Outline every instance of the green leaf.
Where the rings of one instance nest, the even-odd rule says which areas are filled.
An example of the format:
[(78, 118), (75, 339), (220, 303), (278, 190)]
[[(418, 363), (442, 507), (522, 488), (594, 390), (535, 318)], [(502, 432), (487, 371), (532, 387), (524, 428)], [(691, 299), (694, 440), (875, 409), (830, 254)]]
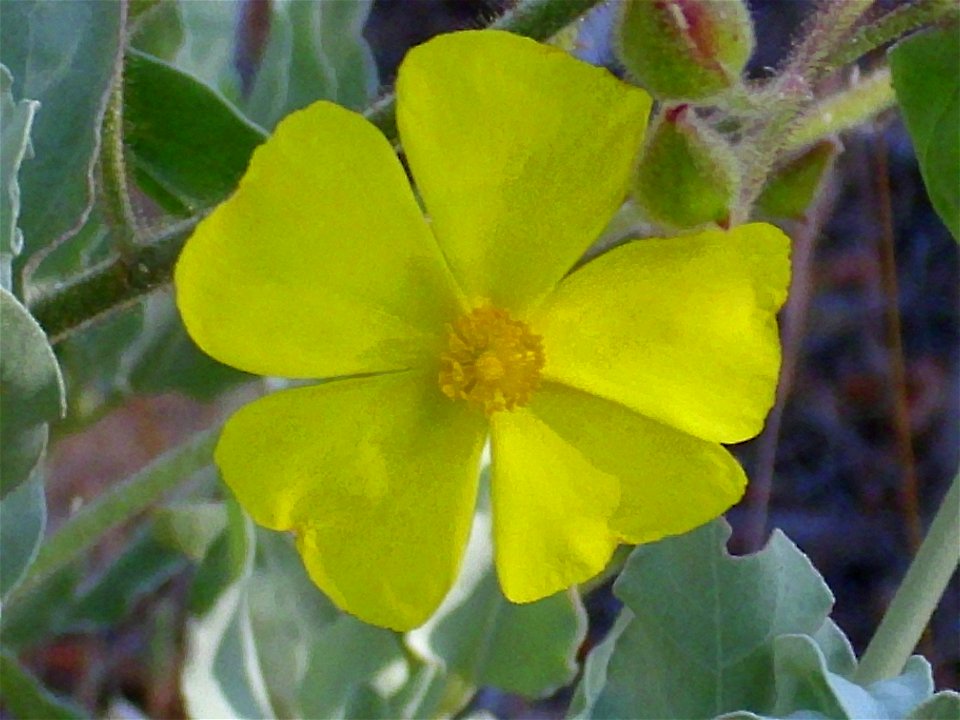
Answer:
[(245, 584), (252, 572), (255, 547), (255, 535), (252, 523), (231, 503), (230, 521), (223, 535), (212, 544), (194, 580), (190, 602), (191, 614), (186, 627), (186, 657), (181, 676), (181, 689), (189, 716), (203, 717), (260, 718), (273, 716), (269, 703), (258, 658), (253, 648), (252, 634), (246, 608)]
[(960, 720), (960, 694), (953, 691), (944, 691), (934, 695), (929, 699), (914, 708), (908, 716), (908, 720)]
[[(138, 183), (165, 207), (182, 212), (194, 212), (212, 207), (232, 193), (244, 172), (253, 151), (265, 138), (265, 133), (246, 119), (220, 95), (202, 83), (163, 61), (131, 49), (127, 57), (124, 116), (126, 124), (125, 138), (131, 151), (131, 161)], [(184, 6), (217, 5), (221, 3), (188, 3)]]
[(408, 645), (421, 657), (437, 665), (469, 686), (490, 686), (531, 697), (543, 696), (568, 683), (577, 671), (576, 653), (586, 633), (586, 615), (576, 591), (563, 592), (537, 602), (521, 605), (510, 603), (502, 594), (494, 571), (491, 538), (491, 518), (485, 492), (481, 497), (475, 517), (470, 540), (458, 580), (437, 612), (426, 624), (407, 634)]
[(45, 449), (48, 432), (47, 422), (61, 416), (64, 410), (64, 385), (55, 357), (43, 331), (22, 305), (7, 291), (0, 287), (0, 325), (3, 329), (3, 346), (0, 352), (0, 447), (0, 497), (4, 497), (26, 481)]
[[(246, 588), (248, 609), (255, 646), (262, 666), (270, 670), (265, 680), (272, 707), (278, 717), (290, 717), (300, 714), (309, 717), (328, 717), (324, 714), (298, 712), (300, 687), (322, 685), (325, 679), (314, 668), (314, 675), (309, 675), (308, 664), (312, 664), (318, 645), (323, 658), (335, 657), (341, 666), (348, 667), (353, 656), (344, 646), (324, 642), (328, 627), (340, 617), (340, 613), (309, 579), (291, 538), (286, 534), (260, 530), (257, 534), (257, 547), (253, 571)], [(374, 647), (361, 648), (361, 652), (367, 660), (375, 651)], [(375, 628), (370, 628), (390, 637), (396, 650), (397, 642), (392, 633)], [(337, 653), (330, 652), (335, 646)]]
[(318, 633), (311, 649), (310, 662), (300, 689), (300, 701), (304, 717), (340, 718), (357, 717), (359, 701), (363, 700), (369, 713), (371, 683), (380, 673), (389, 674), (392, 668), (403, 675), (406, 671), (406, 663), (398, 637), (390, 631), (368, 625), (350, 616), (344, 615)]
[(182, 556), (157, 540), (149, 526), (127, 542), (119, 555), (100, 577), (78, 598), (72, 604), (72, 624), (86, 628), (111, 626), (123, 620), (143, 597), (154, 591), (183, 567), (184, 563)]
[[(774, 687), (774, 639), (786, 633), (813, 634), (823, 626), (832, 603), (831, 593), (807, 558), (781, 533), (775, 531), (764, 550), (746, 557), (732, 557), (724, 549), (731, 529), (720, 519), (687, 534), (635, 549), (614, 588), (633, 616), (620, 635), (606, 665), (606, 682), (583, 712), (591, 717), (660, 718), (664, 717), (711, 718), (721, 713), (747, 709), (761, 711), (772, 706)], [(591, 656), (585, 673), (596, 680), (599, 673), (590, 666), (596, 662)]]
[(354, 109), (361, 109), (369, 103), (377, 89), (377, 75), (373, 55), (362, 33), (371, 5), (370, 0), (301, 2), (297, 0), (279, 0), (271, 5), (270, 31), (251, 92), (242, 105), (247, 115), (265, 127), (272, 128), (282, 117), (319, 99), (326, 99)]
[(49, 575), (42, 581), (33, 585), (24, 592), (16, 587), (16, 602), (6, 602), (3, 607), (1, 633), (4, 647), (17, 649), (31, 646), (68, 629), (70, 620), (70, 604), (64, 598), (73, 598), (82, 575), (82, 568), (78, 565), (71, 565)]
[(241, 97), (241, 79), (235, 63), (236, 31), (241, 4), (229, 2), (196, 2), (192, 0), (182, 0), (178, 2), (181, 18), (183, 37), (182, 45), (173, 62), (176, 67), (193, 76), (234, 102)]
[(603, 692), (607, 682), (608, 667), (619, 640), (628, 627), (633, 618), (633, 613), (624, 606), (604, 639), (592, 649), (586, 661), (581, 679), (577, 686), (568, 711), (568, 718), (589, 718), (593, 707)]
[(82, 710), (66, 700), (57, 697), (50, 691), (35, 677), (22, 668), (15, 658), (4, 650), (0, 655), (0, 685), (3, 689), (3, 701), (8, 710), (17, 718), (44, 718), (48, 720), (71, 720), (83, 718), (85, 715)]
[(19, 223), (23, 233), (27, 254), (55, 241), (81, 225), (93, 202), (93, 174), (106, 98), (120, 56), (121, 8), (119, 3), (94, 0), (73, 0), (69, 2), (48, 2), (43, 0), (4, 3), (3, 21), (0, 25), (0, 59), (13, 75), (16, 95), (40, 101), (40, 109), (35, 118), (31, 135), (35, 156), (20, 168), (21, 209)]
[(803, 219), (819, 193), (825, 177), (839, 149), (839, 144), (832, 140), (823, 140), (797, 154), (778, 166), (768, 179), (759, 198), (756, 202), (756, 209), (761, 215), (774, 218)]
[[(191, 717), (298, 717), (300, 687), (323, 684), (323, 677), (305, 678), (318, 639), (340, 614), (308, 578), (289, 536), (255, 529), (232, 501), (225, 533), (212, 542), (193, 582), (187, 633), (188, 656), (182, 675), (182, 688)], [(321, 643), (321, 655), (340, 658), (336, 662), (349, 666), (352, 655), (332, 651), (330, 645)], [(398, 645), (391, 632), (370, 628), (386, 634)]]
[(3, 559), (0, 563), (0, 599), (5, 598), (9, 591), (16, 585), (35, 558), (44, 534), (46, 522), (46, 506), (42, 473), (37, 469), (28, 481), (23, 483), (0, 500), (0, 555)]
[(130, 45), (143, 52), (168, 61), (176, 56), (184, 41), (184, 31), (181, 13), (181, 4), (176, 0), (131, 0), (129, 7), (129, 18), (128, 23), (131, 30)]
[(910, 657), (901, 676), (881, 681), (863, 687), (828, 670), (826, 659), (812, 638), (802, 635), (784, 635), (775, 640), (776, 701), (771, 714), (778, 718), (796, 717), (800, 714), (818, 713), (827, 717), (845, 720), (897, 718), (906, 718), (913, 709), (932, 698), (933, 682), (929, 663), (920, 656)]
[(847, 637), (832, 619), (827, 619), (824, 624), (812, 637), (824, 656), (827, 669), (840, 676), (849, 679), (853, 677), (857, 664), (857, 660), (852, 647)]
[(182, 553), (195, 562), (200, 562), (207, 553), (212, 543), (225, 531), (228, 521), (227, 510), (223, 503), (210, 502), (208, 503), (193, 503), (161, 508), (154, 514), (154, 534), (161, 543)]
[(894, 46), (889, 55), (894, 87), (907, 129), (913, 142), (922, 175), (931, 203), (954, 237), (960, 242), (960, 95), (960, 36), (957, 26), (934, 29), (914, 35)]
[(34, 156), (30, 139), (30, 131), (35, 113), (39, 106), (39, 102), (32, 100), (14, 101), (12, 91), (13, 79), (8, 69), (0, 64), (0, 287), (10, 290), (12, 283), (12, 260), (21, 251), (23, 242), (22, 233), (17, 225), (20, 208), (20, 192), (18, 173), (23, 160)]

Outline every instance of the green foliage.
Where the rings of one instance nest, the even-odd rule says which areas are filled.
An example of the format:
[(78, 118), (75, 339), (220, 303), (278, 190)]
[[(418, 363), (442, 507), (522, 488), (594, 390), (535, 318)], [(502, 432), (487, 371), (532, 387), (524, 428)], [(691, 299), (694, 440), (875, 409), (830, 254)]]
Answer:
[(681, 537), (671, 538), (635, 550), (615, 586), (615, 593), (625, 601), (624, 610), (606, 639), (590, 653), (569, 715), (576, 718), (714, 718), (725, 720), (757, 720), (769, 718), (904, 718), (948, 706), (950, 698), (932, 700), (933, 684), (929, 662), (920, 657), (911, 657), (900, 676), (862, 686), (853, 680), (858, 665), (848, 640), (827, 616), (833, 596), (807, 558), (782, 534), (775, 531), (764, 550), (746, 557), (732, 557), (724, 550), (731, 529), (722, 519)]
[(799, 220), (803, 218), (820, 191), (827, 173), (838, 151), (838, 144), (831, 140), (823, 140), (786, 161), (773, 171), (756, 203), (756, 211), (767, 217), (792, 219)]
[(64, 390), (62, 377), (51, 348), (42, 329), (19, 302), (7, 291), (0, 287), (0, 324), (3, 328), (4, 337), (0, 365), (0, 439), (4, 451), (0, 455), (0, 497), (5, 496), (26, 481), (45, 449), (48, 432), (48, 422), (62, 416)]
[(128, 616), (138, 602), (183, 568), (184, 562), (182, 556), (159, 541), (149, 525), (131, 538), (108, 568), (73, 601), (70, 622), (71, 627), (110, 627)]
[(37, 469), (30, 478), (0, 500), (0, 544), (3, 560), (0, 564), (0, 601), (14, 588), (36, 556), (43, 538), (46, 522), (46, 506), (42, 473)]
[[(169, 211), (194, 212), (211, 207), (227, 197), (234, 189), (246, 168), (251, 153), (265, 138), (264, 132), (247, 120), (221, 96), (202, 83), (162, 61), (131, 49), (127, 55), (124, 115), (126, 126), (125, 138), (132, 154), (131, 163), (138, 183)], [(194, 3), (206, 6), (221, 3)]]
[[(832, 603), (831, 593), (803, 554), (783, 535), (776, 531), (765, 549), (752, 557), (732, 558), (724, 549), (730, 530), (726, 523), (719, 520), (681, 537), (670, 538), (634, 551), (614, 589), (634, 615), (617, 640), (606, 669), (606, 682), (595, 697), (587, 699), (587, 717), (708, 718), (733, 710), (768, 707), (773, 699), (773, 644), (776, 637), (786, 633), (814, 634), (824, 623)], [(676, 673), (679, 667), (699, 668), (696, 673)]]
[(960, 31), (954, 26), (917, 34), (897, 44), (889, 53), (894, 87), (907, 129), (913, 141), (922, 176), (933, 206), (954, 237), (960, 242), (960, 114), (960, 41)]
[(106, 97), (120, 57), (120, 4), (90, 0), (77, 0), (67, 3), (50, 3), (43, 0), (4, 3), (3, 21), (0, 25), (0, 60), (14, 77), (14, 96), (40, 101), (30, 134), (35, 156), (22, 164), (19, 176), (22, 202), (19, 223), (23, 233), (27, 255), (79, 227), (93, 202), (93, 171)]
[(20, 253), (23, 244), (22, 233), (17, 225), (20, 209), (20, 192), (18, 175), (21, 164), (25, 158), (32, 157), (33, 151), (30, 142), (30, 130), (39, 102), (32, 100), (21, 100), (15, 103), (12, 92), (13, 79), (6, 66), (0, 65), (0, 287), (10, 290), (12, 286), (12, 259)]

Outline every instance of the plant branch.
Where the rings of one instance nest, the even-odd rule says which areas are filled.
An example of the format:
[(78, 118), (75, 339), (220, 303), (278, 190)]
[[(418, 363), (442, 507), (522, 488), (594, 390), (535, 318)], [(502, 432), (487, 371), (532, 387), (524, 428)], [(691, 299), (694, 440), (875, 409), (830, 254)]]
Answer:
[(926, 537), (889, 606), (876, 632), (863, 655), (854, 678), (859, 684), (864, 685), (898, 675), (921, 637), (949, 582), (960, 561), (960, 475), (957, 475), (944, 498)]
[(27, 297), (28, 308), (54, 344), (72, 333), (113, 310), (128, 306), (147, 293), (169, 282), (177, 256), (200, 218), (192, 218), (170, 226), (151, 241), (139, 245), (120, 255), (116, 255), (47, 291), (42, 290)]
[(901, 5), (873, 22), (860, 28), (832, 54), (825, 61), (829, 67), (839, 68), (857, 60), (869, 52), (915, 29), (949, 19), (960, 17), (960, 6), (953, 0), (918, 0), (914, 2)]
[(74, 515), (53, 535), (44, 542), (35, 561), (21, 583), (13, 589), (4, 602), (5, 608), (9, 608), (57, 571), (67, 566), (100, 540), (106, 531), (131, 519), (145, 510), (166, 493), (212, 461), (212, 452), (220, 427), (194, 435), (189, 441), (161, 456), (128, 480), (105, 493)]
[(874, 153), (876, 202), (880, 234), (880, 263), (885, 304), (885, 319), (886, 343), (891, 357), (890, 382), (893, 410), (893, 426), (901, 473), (900, 497), (908, 548), (914, 555), (921, 544), (922, 534), (918, 494), (918, 483), (907, 399), (907, 374), (900, 313), (891, 194), (886, 142), (881, 132), (877, 132)]
[(826, 97), (807, 111), (800, 117), (781, 150), (782, 155), (791, 153), (826, 137), (854, 127), (893, 107), (896, 103), (889, 67), (883, 67), (862, 78), (845, 90)]
[(845, 39), (852, 27), (872, 4), (874, 0), (821, 0), (819, 7), (808, 24), (806, 35), (793, 53), (783, 69), (764, 92), (774, 104), (760, 125), (750, 143), (751, 151), (745, 168), (739, 199), (733, 214), (734, 225), (747, 220), (770, 172), (792, 133), (804, 107), (812, 103), (814, 84), (824, 70), (824, 61)]
[[(137, 220), (128, 190), (127, 170), (124, 155), (123, 117), (124, 79), (124, 65), (122, 57), (117, 62), (101, 129), (101, 146), (99, 159), (100, 199), (105, 218), (119, 252), (125, 254), (132, 252), (136, 245), (139, 237)], [(121, 22), (125, 27), (128, 11), (128, 0), (120, 0)]]

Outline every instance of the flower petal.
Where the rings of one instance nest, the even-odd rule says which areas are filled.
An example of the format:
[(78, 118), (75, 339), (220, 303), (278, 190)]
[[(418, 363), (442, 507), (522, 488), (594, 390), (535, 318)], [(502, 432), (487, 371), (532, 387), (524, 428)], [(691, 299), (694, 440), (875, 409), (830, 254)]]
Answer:
[(570, 275), (530, 318), (532, 328), (544, 337), (545, 377), (617, 401), (649, 417), (705, 439), (729, 444), (757, 435), (773, 402), (781, 356), (775, 314), (785, 299), (789, 275), (789, 239), (770, 224), (750, 224), (727, 231), (707, 231), (691, 237), (640, 240), (607, 253)]
[(284, 118), (271, 138), (256, 151), (236, 193), (203, 220), (187, 243), (176, 268), (177, 301), (189, 333), (204, 351), (225, 363), (251, 372), (292, 377), (324, 377), (408, 368), (435, 354), (444, 325), (458, 314), (455, 285), (416, 203), (404, 172), (387, 140), (361, 116), (324, 101)]
[(619, 540), (639, 544), (690, 530), (723, 513), (741, 497), (747, 480), (737, 461), (720, 445), (701, 440), (644, 417), (619, 404), (562, 385), (546, 383), (526, 409), (494, 415), (493, 428), (494, 473), (492, 489), (497, 570), (505, 595), (516, 602), (533, 601), (600, 573)]
[(651, 102), (646, 93), (619, 81), (606, 70), (587, 65), (554, 48), (504, 32), (487, 30), (460, 32), (437, 37), (409, 52), (399, 70), (397, 115), (400, 134), (416, 182), (431, 217), (433, 229), (454, 273), (466, 295), (519, 311), (547, 293), (596, 239), (625, 196), (635, 156), (645, 130)]
[(370, 623), (405, 631), (420, 624), (434, 611), (454, 581), (469, 532), (476, 493), (479, 459), (486, 432), (484, 419), (441, 395), (434, 376), (416, 372), (402, 372), (281, 391), (244, 407), (228, 421), (215, 453), (225, 481), (255, 521), (275, 530), (296, 529), (299, 548), (311, 577), (338, 606)]
[[(747, 481), (744, 471), (734, 457), (718, 443), (703, 440), (647, 418), (619, 404), (565, 386), (547, 383), (534, 399), (532, 411), (561, 438), (588, 459), (595, 472), (617, 478), (619, 482), (619, 504), (609, 520), (611, 528), (622, 540), (632, 543), (644, 543), (691, 530), (719, 516), (742, 498)], [(581, 492), (591, 493), (596, 480), (586, 475), (580, 482)]]
[(600, 572), (608, 561), (618, 542), (608, 523), (620, 502), (617, 478), (597, 471), (579, 449), (570, 445), (529, 406), (512, 411), (495, 413), (492, 420), (492, 444), (493, 464), (491, 487), (496, 568), (505, 597), (514, 602), (531, 602), (586, 580)]

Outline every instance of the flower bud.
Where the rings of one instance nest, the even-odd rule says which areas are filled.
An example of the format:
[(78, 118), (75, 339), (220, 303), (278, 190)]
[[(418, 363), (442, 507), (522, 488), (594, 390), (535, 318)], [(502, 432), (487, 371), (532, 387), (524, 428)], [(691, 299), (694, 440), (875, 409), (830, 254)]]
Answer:
[(632, 195), (639, 208), (651, 221), (668, 229), (689, 229), (711, 223), (726, 227), (729, 221), (730, 209), (738, 194), (740, 175), (738, 162), (725, 140), (698, 120), (686, 104), (665, 110), (649, 132), (641, 154)]
[(838, 143), (833, 140), (822, 140), (777, 167), (768, 179), (755, 205), (757, 213), (768, 217), (801, 220), (820, 191), (824, 178), (838, 151)]
[(618, 35), (619, 57), (632, 77), (658, 99), (700, 100), (715, 95), (737, 83), (740, 75), (753, 50), (755, 38), (748, 10), (743, 0), (624, 0)]

